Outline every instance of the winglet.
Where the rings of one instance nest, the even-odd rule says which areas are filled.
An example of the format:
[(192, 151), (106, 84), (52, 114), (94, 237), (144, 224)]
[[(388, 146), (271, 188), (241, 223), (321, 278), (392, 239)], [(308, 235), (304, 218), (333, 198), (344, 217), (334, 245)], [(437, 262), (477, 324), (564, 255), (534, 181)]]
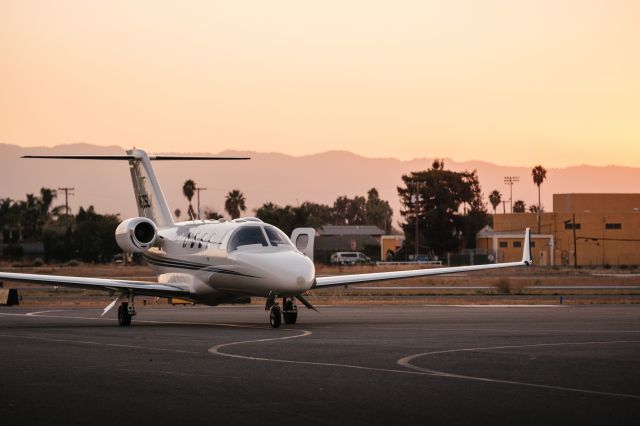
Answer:
[(530, 228), (526, 228), (525, 235), (523, 251), (523, 255), (522, 262), (528, 266), (530, 266), (533, 262), (531, 254), (531, 247)]

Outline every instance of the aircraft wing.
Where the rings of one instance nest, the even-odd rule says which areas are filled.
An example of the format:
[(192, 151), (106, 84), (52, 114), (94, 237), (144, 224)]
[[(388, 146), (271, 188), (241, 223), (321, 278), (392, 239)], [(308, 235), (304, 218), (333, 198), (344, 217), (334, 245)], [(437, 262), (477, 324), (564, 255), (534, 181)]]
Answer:
[(132, 281), (111, 279), (65, 276), (0, 272), (0, 280), (38, 284), (90, 289), (104, 290), (111, 293), (124, 292), (131, 292), (136, 295), (150, 296), (155, 297), (184, 297), (189, 295), (189, 292), (181, 288), (164, 284), (160, 284), (141, 281)]
[(450, 267), (426, 269), (386, 272), (330, 276), (317, 277), (313, 288), (324, 288), (338, 286), (352, 285), (373, 282), (439, 275), (477, 271), (515, 267), (530, 266), (532, 262), (530, 246), (530, 229), (526, 228), (522, 261), (517, 262), (512, 262), (492, 264), (455, 267)]

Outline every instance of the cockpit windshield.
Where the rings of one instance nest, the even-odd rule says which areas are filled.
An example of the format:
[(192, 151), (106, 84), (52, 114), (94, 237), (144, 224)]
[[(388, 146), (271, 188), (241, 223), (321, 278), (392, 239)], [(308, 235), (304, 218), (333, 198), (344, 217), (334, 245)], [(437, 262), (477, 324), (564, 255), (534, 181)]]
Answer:
[(272, 246), (287, 245), (291, 245), (289, 238), (281, 231), (277, 228), (273, 226), (265, 226), (264, 228), (267, 235)]
[(230, 252), (236, 250), (242, 246), (259, 244), (265, 247), (269, 245), (266, 240), (264, 234), (260, 226), (244, 226), (237, 230), (231, 238), (229, 242), (228, 249)]

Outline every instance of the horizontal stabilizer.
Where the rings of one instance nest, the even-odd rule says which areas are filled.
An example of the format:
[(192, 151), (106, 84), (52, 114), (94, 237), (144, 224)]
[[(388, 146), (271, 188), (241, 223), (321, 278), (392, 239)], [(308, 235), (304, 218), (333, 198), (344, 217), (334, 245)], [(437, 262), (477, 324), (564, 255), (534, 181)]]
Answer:
[[(134, 155), (25, 155), (20, 158), (45, 159), (61, 159), (84, 160), (135, 160), (140, 158)], [(249, 160), (251, 157), (227, 157), (205, 156), (177, 156), (155, 155), (149, 155), (150, 160), (164, 161), (183, 160)]]

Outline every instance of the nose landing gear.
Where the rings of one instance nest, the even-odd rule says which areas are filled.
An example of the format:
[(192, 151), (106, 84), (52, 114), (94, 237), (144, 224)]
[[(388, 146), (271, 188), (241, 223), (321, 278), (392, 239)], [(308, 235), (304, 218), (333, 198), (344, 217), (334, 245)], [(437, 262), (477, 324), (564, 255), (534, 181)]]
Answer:
[(283, 297), (283, 309), (278, 305), (275, 298), (270, 298), (266, 300), (265, 310), (270, 310), (270, 325), (274, 328), (280, 327), (283, 317), (285, 324), (295, 324), (297, 320), (297, 306), (294, 298), (288, 297)]
[(281, 324), (282, 316), (280, 307), (276, 304), (275, 304), (271, 307), (270, 312), (270, 323), (273, 328), (278, 328)]
[(297, 306), (293, 298), (284, 298), (283, 301), (284, 310), (283, 311), (283, 315), (285, 324), (295, 324), (297, 320)]

